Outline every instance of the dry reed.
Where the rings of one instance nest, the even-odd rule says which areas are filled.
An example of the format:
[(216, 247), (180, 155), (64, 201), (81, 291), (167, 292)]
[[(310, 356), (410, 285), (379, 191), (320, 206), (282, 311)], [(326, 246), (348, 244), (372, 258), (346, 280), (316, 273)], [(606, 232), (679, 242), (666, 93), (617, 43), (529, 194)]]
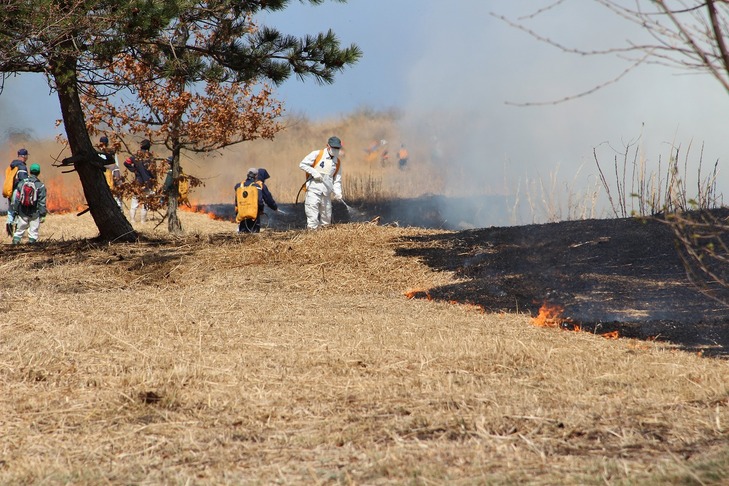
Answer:
[(396, 256), (393, 250), (428, 230), (343, 224), (321, 232), (288, 231), (237, 236), (233, 223), (213, 221), (200, 214), (182, 213), (187, 236), (172, 238), (152, 223), (139, 227), (146, 238), (136, 244), (98, 245), (87, 239), (96, 233), (87, 216), (51, 215), (42, 228), (42, 244), (2, 248), (0, 267), (7, 275), (0, 293), (0, 437), (0, 484), (406, 484), (627, 484), (677, 481), (702, 474), (702, 467), (726, 448), (729, 399), (728, 363), (677, 351), (665, 345), (533, 327), (527, 315), (488, 315), (471, 306), (404, 298), (405, 291), (453, 282), (453, 275), (433, 272), (418, 261)]

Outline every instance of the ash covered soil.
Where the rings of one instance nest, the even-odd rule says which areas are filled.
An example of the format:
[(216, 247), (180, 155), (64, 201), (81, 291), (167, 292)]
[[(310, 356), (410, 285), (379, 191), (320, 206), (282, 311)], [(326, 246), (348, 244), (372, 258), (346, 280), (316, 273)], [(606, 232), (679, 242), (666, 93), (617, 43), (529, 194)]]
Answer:
[[(408, 243), (414, 246), (398, 249), (400, 255), (420, 258), (433, 269), (453, 271), (463, 282), (431, 289), (415, 296), (480, 305), (489, 312), (509, 311), (537, 314), (543, 304), (563, 307), (564, 326), (600, 333), (617, 331), (621, 337), (667, 341), (686, 349), (724, 357), (729, 356), (729, 307), (706, 294), (689, 280), (670, 227), (658, 219), (617, 219), (585, 220), (511, 227), (495, 227), (413, 238)], [(729, 302), (729, 293), (726, 288), (717, 286), (711, 290), (714, 296)]]

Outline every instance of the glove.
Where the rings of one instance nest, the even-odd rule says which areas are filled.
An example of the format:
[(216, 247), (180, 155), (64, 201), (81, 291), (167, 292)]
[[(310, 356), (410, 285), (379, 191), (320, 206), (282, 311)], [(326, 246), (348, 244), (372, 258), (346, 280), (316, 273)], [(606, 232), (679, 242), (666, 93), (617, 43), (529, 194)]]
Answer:
[(323, 182), (323, 178), (321, 174), (319, 172), (315, 172), (315, 175), (312, 175), (313, 178), (315, 182), (319, 183)]
[(336, 193), (331, 197), (336, 201), (341, 201), (342, 199), (342, 195), (340, 194), (336, 194)]
[(40, 223), (44, 223), (46, 218), (47, 217), (43, 216), (40, 219)]

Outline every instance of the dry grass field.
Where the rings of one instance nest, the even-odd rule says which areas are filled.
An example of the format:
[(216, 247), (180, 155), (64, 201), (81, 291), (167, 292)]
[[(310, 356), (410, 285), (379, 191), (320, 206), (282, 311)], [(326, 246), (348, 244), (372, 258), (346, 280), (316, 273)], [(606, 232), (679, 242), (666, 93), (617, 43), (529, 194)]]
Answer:
[(136, 244), (98, 245), (87, 239), (97, 234), (89, 216), (51, 214), (42, 227), (40, 245), (2, 246), (0, 266), (5, 276), (0, 291), (0, 484), (722, 484), (729, 475), (729, 362), (682, 352), (659, 343), (617, 339), (536, 327), (526, 314), (483, 314), (477, 307), (405, 298), (405, 292), (451, 282), (453, 275), (433, 272), (414, 258), (395, 257), (395, 249), (408, 246), (407, 237), (433, 231), (359, 224), (339, 225), (322, 232), (287, 231), (238, 236), (233, 223), (210, 220), (202, 214), (182, 213), (186, 236), (173, 238), (153, 222), (139, 228), (145, 238)]

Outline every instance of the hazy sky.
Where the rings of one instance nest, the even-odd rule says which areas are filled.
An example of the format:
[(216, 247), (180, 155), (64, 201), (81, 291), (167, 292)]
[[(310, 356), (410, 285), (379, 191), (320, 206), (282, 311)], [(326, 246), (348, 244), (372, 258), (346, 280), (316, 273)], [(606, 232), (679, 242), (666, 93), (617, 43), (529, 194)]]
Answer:
[[(554, 175), (569, 182), (577, 174), (595, 181), (594, 147), (605, 170), (612, 170), (616, 149), (622, 151), (627, 143), (641, 136), (641, 150), (648, 165), (657, 171), (660, 156), (663, 176), (671, 144), (680, 145), (684, 155), (690, 145), (689, 176), (695, 175), (690, 163), (697, 165), (703, 143), (703, 174), (719, 159), (720, 172), (729, 151), (729, 139), (724, 132), (729, 115), (729, 94), (712, 78), (662, 66), (642, 65), (618, 81), (592, 94), (563, 103), (523, 107), (508, 103), (548, 102), (579, 94), (618, 77), (630, 64), (613, 56), (571, 56), (506, 24), (491, 13), (522, 21), (535, 31), (562, 44), (590, 50), (621, 46), (629, 39), (638, 41), (646, 34), (591, 0), (570, 0), (535, 18), (524, 17), (554, 2), (545, 0), (352, 0), (345, 4), (330, 4), (317, 8), (298, 6), (269, 19), (296, 34), (333, 27), (345, 43), (356, 42), (365, 50), (362, 62), (339, 77), (335, 86), (289, 83), (281, 90), (290, 109), (317, 116), (345, 113), (359, 106), (401, 108), (416, 129), (437, 130), (448, 149), (450, 162), (466, 167), (477, 180), (487, 181), (506, 176), (512, 184), (515, 178), (549, 179)], [(729, 190), (729, 169), (719, 177), (719, 189)]]
[[(642, 66), (616, 84), (577, 100), (555, 105), (519, 107), (506, 102), (546, 102), (583, 92), (618, 76), (628, 64), (615, 58), (571, 56), (537, 41), (489, 14), (493, 11), (515, 19), (553, 2), (546, 0), (349, 0), (347, 4), (329, 3), (314, 7), (293, 2), (286, 12), (268, 15), (261, 20), (288, 33), (300, 35), (334, 29), (344, 44), (357, 43), (365, 53), (359, 64), (338, 76), (334, 86), (291, 80), (278, 89), (290, 113), (304, 113), (313, 119), (342, 115), (362, 106), (377, 109), (399, 108), (416, 129), (423, 129), (423, 119), (442, 137), (452, 163), (462, 164), (478, 178), (488, 179), (510, 174), (547, 177), (555, 172), (568, 180), (581, 166), (584, 173), (594, 173), (593, 147), (607, 148), (605, 142), (619, 148), (642, 133), (644, 154), (649, 161), (668, 156), (668, 143), (693, 144), (697, 159), (700, 145), (704, 143), (704, 164), (709, 167), (718, 159), (721, 167), (729, 150), (729, 139), (724, 132), (729, 113), (729, 96), (715, 80), (663, 67)], [(528, 22), (533, 29), (565, 44), (588, 48), (618, 45), (639, 35), (598, 4), (589, 0), (567, 0), (558, 8)], [(36, 137), (55, 135), (54, 120), (60, 116), (55, 96), (44, 96), (48, 91), (43, 80), (26, 76), (10, 80), (0, 99), (0, 135), (10, 127), (32, 129)], [(729, 170), (721, 176), (720, 186), (729, 187)], [(611, 165), (613, 155), (606, 150), (604, 162)]]

